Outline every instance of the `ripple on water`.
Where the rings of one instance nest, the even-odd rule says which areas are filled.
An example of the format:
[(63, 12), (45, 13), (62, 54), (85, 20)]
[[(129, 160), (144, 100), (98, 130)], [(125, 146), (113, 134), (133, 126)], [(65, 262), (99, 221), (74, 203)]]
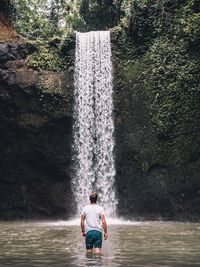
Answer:
[(160, 266), (180, 267), (195, 266), (200, 266), (200, 252), (199, 248), (200, 232), (200, 224), (153, 222), (133, 222), (121, 221), (117, 225), (117, 219), (110, 220), (109, 225), (109, 238), (103, 244), (102, 257), (89, 257), (85, 255), (84, 240), (80, 233), (79, 219), (67, 221), (46, 222), (0, 223), (0, 267), (8, 266), (21, 267), (29, 266), (34, 267), (43, 267), (47, 266), (56, 267), (63, 267), (94, 266), (109, 267)]

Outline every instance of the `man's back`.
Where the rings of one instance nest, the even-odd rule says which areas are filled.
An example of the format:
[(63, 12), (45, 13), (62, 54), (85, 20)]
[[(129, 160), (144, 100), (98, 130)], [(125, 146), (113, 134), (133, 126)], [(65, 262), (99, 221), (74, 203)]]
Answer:
[(88, 205), (83, 208), (82, 215), (85, 217), (86, 221), (86, 232), (88, 232), (90, 230), (96, 230), (101, 231), (101, 223), (100, 221), (102, 217), (104, 214), (103, 208), (100, 205), (96, 204), (92, 204)]

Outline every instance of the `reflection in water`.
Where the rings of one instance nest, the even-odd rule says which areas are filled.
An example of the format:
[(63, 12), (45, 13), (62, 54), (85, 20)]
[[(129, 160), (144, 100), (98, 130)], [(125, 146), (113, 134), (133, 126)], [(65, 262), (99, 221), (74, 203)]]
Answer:
[(186, 223), (147, 222), (139, 223), (130, 223), (114, 224), (109, 226), (109, 238), (104, 242), (101, 256), (85, 254), (84, 239), (81, 235), (79, 225), (74, 225), (74, 223), (79, 223), (79, 221), (72, 221), (70, 222), (24, 222), (0, 223), (0, 267), (6, 266), (25, 267), (42, 267), (46, 266), (61, 267), (95, 266), (108, 267), (123, 267), (146, 266), (150, 267), (157, 266), (183, 267), (188, 266), (200, 266), (200, 252), (199, 248), (200, 232), (200, 224)]

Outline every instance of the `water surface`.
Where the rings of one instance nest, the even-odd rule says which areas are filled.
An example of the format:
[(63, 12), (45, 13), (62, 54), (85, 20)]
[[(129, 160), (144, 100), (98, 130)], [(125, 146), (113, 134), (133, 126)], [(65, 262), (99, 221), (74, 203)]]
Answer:
[(80, 228), (77, 221), (64, 222), (63, 220), (58, 222), (0, 222), (0, 267), (6, 266), (25, 267), (41, 267), (45, 266), (60, 267), (96, 266), (109, 267), (123, 267), (146, 266), (150, 267), (157, 266), (172, 266), (176, 267), (193, 266), (200, 266), (200, 223), (195, 223), (153, 222), (127, 222), (113, 221), (109, 226), (109, 238), (103, 244), (103, 255), (99, 257), (89, 257), (85, 255), (84, 239), (80, 233)]

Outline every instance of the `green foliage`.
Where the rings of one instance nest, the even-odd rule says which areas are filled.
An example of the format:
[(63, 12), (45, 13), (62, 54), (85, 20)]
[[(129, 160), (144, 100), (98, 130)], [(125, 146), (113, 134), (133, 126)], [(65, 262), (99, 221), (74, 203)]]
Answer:
[(160, 39), (154, 43), (150, 50), (145, 57), (145, 64), (148, 68), (143, 72), (142, 78), (150, 99), (151, 116), (153, 124), (158, 135), (163, 138), (176, 138), (178, 135), (190, 132), (191, 127), (200, 114), (196, 111), (200, 108), (199, 104), (200, 90), (198, 74), (199, 68), (198, 61), (192, 60), (187, 52), (183, 41), (181, 39), (177, 42), (171, 42), (167, 39)]
[(29, 1), (25, 0), (16, 0), (14, 1), (15, 9), (15, 25), (18, 32), (24, 36), (30, 39), (35, 38), (47, 38), (51, 36), (52, 36), (53, 28), (46, 17), (41, 15), (39, 11), (39, 10), (44, 8), (45, 0), (33, 0)]
[(27, 61), (28, 66), (35, 69), (39, 70), (58, 71), (65, 70), (72, 71), (74, 66), (75, 42), (75, 38), (74, 33), (70, 33), (63, 39), (57, 38), (52, 38), (47, 41), (36, 41), (32, 42), (32, 45), (36, 48), (34, 52), (28, 56)]
[(158, 38), (159, 36), (171, 34), (172, 35), (177, 33), (181, 26), (180, 21), (182, 15), (184, 15), (180, 13), (184, 7), (185, 0), (160, 0), (156, 1), (154, 0), (148, 0), (144, 1), (134, 1), (132, 5), (130, 18), (129, 23), (129, 35), (137, 48), (137, 53), (142, 54), (146, 52), (151, 45), (154, 39)]
[(75, 32), (73, 31), (71, 32), (69, 32), (67, 36), (65, 36), (64, 40), (61, 42), (60, 47), (60, 54), (61, 52), (64, 67), (70, 71), (72, 71), (74, 70), (75, 54), (75, 43), (76, 39), (75, 36)]
[(132, 0), (82, 0), (75, 2), (72, 0), (53, 0), (49, 1), (45, 0), (13, 0), (14, 8), (15, 6), (14, 18), (16, 29), (22, 35), (30, 39), (48, 39), (57, 36), (62, 37), (71, 30), (79, 31), (98, 30), (103, 30), (111, 28), (119, 24), (124, 24), (124, 22), (128, 23), (128, 16), (130, 9)]
[(28, 65), (33, 68), (36, 69), (50, 70), (53, 71), (60, 70), (62, 67), (62, 61), (59, 54), (59, 49), (56, 47), (52, 47), (49, 43), (39, 42), (35, 44), (35, 46), (37, 49), (34, 53), (28, 56), (27, 61)]
[(71, 31), (72, 29), (75, 30), (82, 27), (83, 21), (79, 14), (76, 6), (73, 1), (61, 0), (54, 0), (50, 1), (42, 0), (13, 0), (15, 10), (13, 18), (15, 26), (18, 32), (29, 39), (50, 39), (56, 36), (59, 37), (63, 37)]
[(196, 13), (188, 17), (184, 23), (184, 32), (185, 32), (190, 43), (193, 47), (195, 45), (197, 48), (200, 44), (200, 13)]
[(104, 0), (83, 0), (81, 1), (80, 10), (80, 14), (81, 16), (84, 20), (86, 24), (86, 29), (89, 30), (102, 30), (108, 28), (110, 28), (117, 24), (118, 21), (121, 16), (121, 4), (122, 3), (118, 2), (118, 6), (115, 4), (113, 0), (106, 1)]
[(127, 34), (126, 28), (121, 26), (117, 26), (111, 29), (112, 55), (113, 53), (113, 59), (114, 61), (116, 57), (117, 58), (124, 61), (124, 60), (127, 61), (133, 57), (134, 56), (135, 48), (131, 42)]
[(135, 114), (135, 110), (139, 106), (140, 113), (136, 115), (141, 118), (144, 128), (148, 129), (144, 137), (141, 147), (141, 154), (143, 158), (148, 158), (149, 153), (152, 154), (150, 163), (160, 161), (167, 161), (178, 166), (193, 158), (197, 158), (199, 147), (199, 140), (198, 135), (200, 130), (199, 126), (200, 114), (200, 59), (199, 54), (200, 34), (199, 15), (200, 3), (195, 0), (188, 1), (184, 0), (170, 1), (172, 0), (157, 1), (153, 0), (141, 1), (133, 1), (128, 27), (115, 27), (112, 32), (115, 77), (114, 80), (116, 94), (113, 99), (120, 110), (116, 110), (116, 120), (123, 124), (129, 130), (138, 120)]

